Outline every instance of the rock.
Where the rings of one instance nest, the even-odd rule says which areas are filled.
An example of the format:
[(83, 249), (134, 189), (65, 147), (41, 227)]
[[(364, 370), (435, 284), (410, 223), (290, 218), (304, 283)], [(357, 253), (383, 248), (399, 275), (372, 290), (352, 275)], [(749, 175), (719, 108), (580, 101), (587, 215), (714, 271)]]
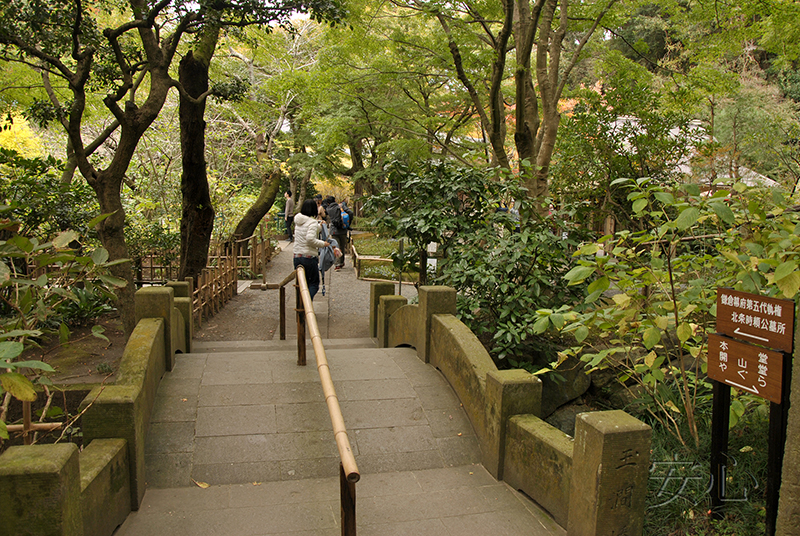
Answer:
[(542, 418), (546, 419), (561, 406), (583, 395), (588, 389), (591, 384), (590, 376), (585, 371), (587, 364), (576, 358), (571, 356), (558, 365), (555, 371), (542, 376)]
[(559, 408), (549, 417), (545, 421), (549, 424), (560, 430), (570, 436), (574, 436), (575, 426), (575, 419), (578, 414), (587, 412), (594, 411), (591, 407), (584, 404), (568, 404)]

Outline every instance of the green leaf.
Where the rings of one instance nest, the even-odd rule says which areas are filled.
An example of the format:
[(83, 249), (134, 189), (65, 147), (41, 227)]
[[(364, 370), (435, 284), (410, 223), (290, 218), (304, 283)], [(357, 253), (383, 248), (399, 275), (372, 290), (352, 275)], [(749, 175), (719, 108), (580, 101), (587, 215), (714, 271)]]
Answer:
[(59, 340), (61, 344), (66, 344), (69, 340), (70, 332), (68, 326), (62, 322), (59, 327)]
[(7, 361), (13, 359), (17, 357), (23, 352), (24, 348), (23, 343), (15, 341), (2, 341), (0, 344), (0, 359)]
[(672, 194), (668, 192), (656, 191), (653, 195), (658, 201), (664, 204), (668, 204), (669, 205), (674, 203), (674, 198)]
[(88, 222), (87, 226), (89, 229), (93, 229), (100, 223), (112, 215), (114, 213), (105, 213), (107, 214), (102, 214), (94, 218)]
[(678, 326), (677, 331), (677, 335), (681, 343), (685, 343), (691, 336), (693, 331), (691, 327), (688, 323), (683, 322)]
[(569, 281), (569, 285), (575, 285), (581, 283), (594, 272), (594, 267), (588, 266), (576, 266), (569, 271), (563, 278)]
[(643, 334), (643, 341), (645, 348), (650, 349), (660, 342), (661, 338), (661, 332), (658, 328), (654, 327), (649, 327)]
[(95, 265), (101, 265), (107, 261), (109, 257), (108, 251), (104, 247), (99, 247), (93, 251), (91, 257)]
[(78, 240), (79, 236), (77, 232), (70, 230), (60, 233), (52, 242), (53, 246), (58, 249), (63, 249), (68, 247), (71, 242)]
[(114, 287), (121, 288), (126, 286), (128, 282), (123, 279), (103, 274), (99, 274), (98, 277), (101, 281), (107, 285)]
[(729, 225), (735, 225), (735, 217), (729, 206), (723, 202), (717, 202), (715, 203), (710, 203), (711, 208), (712, 208), (717, 216), (725, 223)]
[(632, 208), (634, 213), (638, 214), (642, 212), (647, 205), (647, 199), (638, 199), (633, 203)]
[(48, 364), (41, 361), (18, 361), (12, 363), (18, 368), (27, 368), (49, 372), (55, 372), (55, 370)]
[(589, 333), (588, 327), (584, 326), (580, 326), (575, 330), (574, 334), (576, 341), (580, 343), (586, 339)]
[(550, 318), (548, 314), (547, 316), (543, 316), (538, 319), (534, 324), (532, 329), (535, 334), (540, 334), (545, 332), (548, 328), (550, 323)]
[(565, 320), (563, 315), (561, 314), (555, 313), (551, 315), (550, 316), (550, 320), (554, 326), (558, 329), (561, 329), (565, 324)]
[(97, 338), (101, 339), (108, 342), (109, 340), (104, 334), (105, 328), (100, 325), (96, 325), (92, 327), (92, 335)]
[(32, 402), (36, 400), (37, 395), (33, 385), (28, 378), (20, 373), (8, 373), (0, 374), (0, 385), (2, 385), (3, 389), (19, 400), (24, 401)]
[(9, 437), (6, 423), (1, 420), (0, 421), (0, 439), (4, 439), (8, 441)]
[(675, 222), (677, 229), (682, 231), (687, 229), (696, 223), (698, 219), (700, 214), (699, 210), (695, 207), (689, 207), (681, 212)]
[(11, 272), (5, 262), (0, 262), (0, 284), (4, 283), (10, 280), (11, 276)]
[(778, 266), (775, 270), (774, 275), (776, 281), (783, 279), (788, 276), (797, 269), (797, 261), (786, 261)]
[(800, 288), (800, 272), (796, 271), (789, 275), (775, 281), (776, 284), (786, 298), (793, 299)]
[(600, 292), (601, 293), (605, 291), (609, 288), (610, 284), (608, 277), (604, 276), (594, 281), (588, 286), (587, 291), (590, 293)]

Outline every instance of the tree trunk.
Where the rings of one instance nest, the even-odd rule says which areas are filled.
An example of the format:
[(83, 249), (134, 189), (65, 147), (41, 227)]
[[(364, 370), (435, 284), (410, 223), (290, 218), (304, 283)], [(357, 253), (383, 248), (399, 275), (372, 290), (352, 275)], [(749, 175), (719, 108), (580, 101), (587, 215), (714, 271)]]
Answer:
[[(120, 198), (121, 181), (116, 179), (110, 172), (106, 171), (98, 173), (91, 185), (96, 193), (101, 213), (111, 215), (97, 225), (98, 235), (103, 246), (109, 252), (109, 259), (113, 260), (129, 258), (127, 246), (124, 235), (125, 212)], [(113, 265), (109, 270), (112, 276), (125, 280), (127, 285), (114, 291), (117, 297), (116, 306), (120, 316), (126, 337), (130, 335), (135, 327), (135, 316), (134, 299), (135, 289), (132, 266), (130, 262)]]
[(282, 175), (280, 167), (276, 165), (271, 172), (266, 175), (263, 181), (259, 196), (240, 221), (235, 229), (234, 234), (238, 239), (250, 237), (255, 231), (259, 223), (268, 212), (273, 205), (280, 186)]
[[(182, 158), (182, 174), (181, 181), (182, 203), (180, 265), (179, 280), (189, 277), (196, 278), (206, 266), (215, 213), (211, 201), (207, 178), (205, 155), (205, 123), (204, 119), (205, 99), (194, 103), (182, 95), (180, 99), (179, 116), (180, 123)], [(208, 63), (195, 59), (192, 50), (180, 61), (179, 72), (179, 79), (186, 92), (195, 99), (204, 94), (208, 89)]]

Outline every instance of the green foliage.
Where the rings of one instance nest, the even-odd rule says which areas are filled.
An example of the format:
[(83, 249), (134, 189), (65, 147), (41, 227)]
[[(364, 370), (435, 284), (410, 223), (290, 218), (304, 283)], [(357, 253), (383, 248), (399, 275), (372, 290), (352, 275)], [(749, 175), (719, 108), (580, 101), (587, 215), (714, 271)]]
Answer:
[(476, 169), (459, 167), (443, 162), (430, 162), (423, 169), (413, 170), (395, 162), (388, 173), (393, 189), (369, 198), (365, 205), (365, 212), (377, 214), (375, 225), (382, 234), (409, 240), (409, 251), (423, 251), (431, 241), (438, 243), (440, 252), (445, 255), (452, 245), (495, 223), (514, 226), (507, 213), (500, 213), (496, 211), (506, 200), (525, 197), (514, 180), (501, 181), (495, 180), (487, 173)]
[(788, 200), (778, 191), (749, 190), (739, 182), (732, 192), (721, 190), (703, 195), (695, 184), (666, 189), (649, 178), (635, 180), (621, 179), (616, 183), (626, 189), (642, 231), (624, 231), (583, 246), (576, 252), (576, 264), (564, 277), (571, 284), (588, 284), (585, 304), (593, 308), (576, 316), (576, 321), (562, 326), (550, 321), (549, 328), (572, 333), (582, 346), (571, 349), (593, 368), (613, 367), (620, 371), (621, 380), (643, 392), (644, 409), (683, 440), (683, 421), (696, 444), (699, 440), (696, 413), (707, 403), (709, 386), (704, 377), (706, 366), (706, 334), (714, 330), (716, 310), (716, 289), (721, 286), (767, 295), (794, 298), (800, 286), (800, 216), (788, 207)]
[[(109, 254), (99, 247), (86, 256), (68, 248), (81, 237), (73, 231), (65, 231), (48, 243), (14, 234), (6, 240), (0, 240), (0, 341), (0, 386), (0, 397), (6, 391), (19, 400), (31, 401), (37, 397), (32, 381), (25, 373), (32, 371), (35, 380), (41, 372), (52, 372), (50, 365), (37, 361), (16, 361), (25, 349), (36, 344), (36, 339), (57, 327), (62, 338), (69, 333), (63, 323), (65, 310), (71, 309), (93, 314), (104, 308), (98, 297), (113, 298), (113, 289), (123, 286), (125, 282), (108, 275), (108, 268), (122, 261), (109, 261)], [(0, 226), (0, 230), (7, 235), (19, 224), (13, 221)], [(4, 423), (0, 429), (0, 437), (7, 438)], [(88, 223), (88, 227), (94, 227), (100, 218)]]
[(68, 325), (75, 326), (82, 326), (102, 315), (114, 310), (108, 303), (110, 296), (99, 288), (92, 285), (88, 288), (73, 288), (71, 291), (73, 298), (63, 302), (57, 307), (56, 312), (61, 318), (61, 321)]
[(518, 365), (527, 360), (524, 349), (532, 340), (541, 337), (549, 323), (561, 327), (576, 314), (570, 307), (580, 305), (586, 285), (571, 285), (564, 277), (571, 268), (571, 255), (589, 235), (582, 228), (575, 225), (575, 210), (552, 211), (546, 218), (526, 220), (517, 231), (513, 221), (503, 220), (499, 223), (478, 227), (453, 245), (437, 282), (452, 286), (458, 290), (458, 311), (463, 321), (482, 339), (491, 339), (492, 354), (499, 360), (513, 359)]
[(90, 187), (83, 181), (63, 185), (60, 180), (61, 163), (51, 157), (43, 158), (24, 158), (14, 151), (0, 148), (0, 200), (11, 209), (5, 215), (19, 222), (19, 231), (21, 235), (47, 240), (59, 233), (68, 229), (74, 229), (85, 233), (89, 230), (83, 226), (98, 212), (96, 200)]
[(604, 64), (606, 75), (603, 86), (603, 95), (590, 89), (578, 93), (578, 102), (561, 131), (554, 159), (552, 182), (552, 191), (560, 198), (585, 202), (586, 218), (591, 217), (595, 228), (599, 228), (606, 216), (612, 215), (618, 224), (629, 226), (634, 211), (624, 189), (615, 184), (616, 179), (648, 177), (663, 182), (674, 180), (680, 175), (679, 164), (688, 161), (693, 147), (700, 141), (703, 132), (692, 124), (686, 113), (663, 110), (659, 102), (659, 94), (649, 86), (650, 75), (642, 68), (612, 54)]

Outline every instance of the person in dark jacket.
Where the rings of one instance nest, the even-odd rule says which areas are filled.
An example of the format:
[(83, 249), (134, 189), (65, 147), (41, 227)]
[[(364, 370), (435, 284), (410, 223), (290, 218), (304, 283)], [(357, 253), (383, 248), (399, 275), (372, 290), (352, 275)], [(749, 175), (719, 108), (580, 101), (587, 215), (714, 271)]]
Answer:
[(332, 195), (325, 200), (328, 201), (326, 210), (327, 212), (332, 237), (337, 241), (342, 254), (337, 260), (334, 269), (339, 271), (344, 265), (346, 252), (348, 245), (347, 229), (345, 227), (341, 214), (341, 208)]

